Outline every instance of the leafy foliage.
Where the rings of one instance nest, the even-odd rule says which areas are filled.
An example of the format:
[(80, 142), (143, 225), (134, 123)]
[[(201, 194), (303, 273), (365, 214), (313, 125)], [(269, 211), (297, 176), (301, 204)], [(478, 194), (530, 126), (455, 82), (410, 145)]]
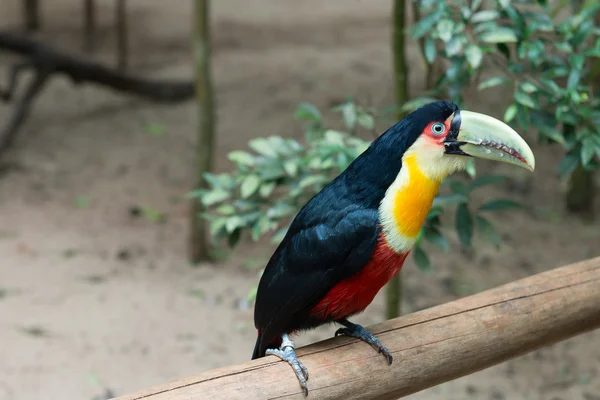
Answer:
[[(237, 150), (230, 153), (229, 158), (235, 165), (235, 169), (230, 173), (204, 175), (211, 188), (190, 193), (191, 197), (198, 197), (208, 210), (202, 216), (210, 221), (211, 236), (216, 243), (225, 237), (231, 246), (236, 246), (243, 232), (249, 232), (252, 239), (256, 241), (266, 235), (272, 235), (271, 241), (276, 244), (282, 239), (292, 218), (306, 202), (341, 172), (368, 147), (369, 142), (346, 132), (325, 127), (321, 112), (311, 104), (301, 103), (294, 116), (304, 121), (306, 126), (305, 145), (293, 139), (286, 139), (276, 136), (252, 139), (249, 143), (250, 151)], [(457, 234), (463, 245), (470, 246), (475, 232), (480, 231), (485, 239), (496, 245), (501, 242), (491, 222), (482, 215), (487, 212), (514, 208), (516, 203), (498, 199), (489, 201), (477, 209), (471, 209), (470, 194), (482, 187), (504, 181), (504, 176), (480, 176), (466, 184), (457, 179), (448, 179), (444, 182), (417, 240), (417, 244), (413, 256), (418, 266), (423, 270), (430, 270), (431, 264), (423, 246), (426, 241), (447, 252), (449, 243), (442, 225), (442, 215), (452, 207), (456, 207), (455, 224)], [(366, 109), (349, 100), (340, 106), (334, 107), (333, 111), (341, 114), (344, 126), (349, 131), (356, 133), (360, 130), (373, 130), (376, 117)], [(420, 101), (404, 106), (410, 108), (420, 106)]]
[(563, 8), (569, 6), (570, 2), (559, 2), (554, 6), (544, 0), (498, 0), (494, 9), (482, 9), (480, 0), (467, 1), (419, 0), (422, 18), (410, 30), (413, 39), (424, 38), (426, 59), (431, 63), (439, 56), (448, 64), (445, 74), (437, 81), (435, 92), (446, 94), (458, 103), (462, 103), (465, 90), (478, 81), (485, 65), (496, 64), (499, 75), (489, 77), (476, 85), (480, 91), (509, 85), (513, 92), (512, 101), (506, 105), (504, 120), (508, 123), (516, 123), (522, 130), (535, 129), (541, 142), (559, 143), (566, 151), (558, 167), (559, 175), (568, 176), (580, 165), (589, 170), (600, 168), (600, 102), (593, 84), (600, 79), (600, 29), (597, 22), (600, 16), (600, 5), (593, 1), (585, 1), (576, 14), (563, 18), (558, 17)]

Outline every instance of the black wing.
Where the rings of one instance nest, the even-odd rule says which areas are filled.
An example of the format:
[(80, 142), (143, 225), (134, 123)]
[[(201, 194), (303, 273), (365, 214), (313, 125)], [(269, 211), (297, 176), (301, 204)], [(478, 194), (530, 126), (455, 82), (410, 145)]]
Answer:
[(359, 271), (369, 262), (376, 246), (379, 230), (377, 209), (367, 208), (343, 198), (332, 202), (332, 197), (322, 192), (323, 196), (316, 196), (303, 208), (293, 221), (287, 234), (271, 258), (262, 276), (258, 289), (255, 308), (255, 325), (261, 332), (258, 347), (259, 354), (263, 355), (268, 345), (279, 335), (287, 329), (298, 329), (297, 324), (308, 316), (308, 311), (316, 305), (336, 283), (348, 278)]

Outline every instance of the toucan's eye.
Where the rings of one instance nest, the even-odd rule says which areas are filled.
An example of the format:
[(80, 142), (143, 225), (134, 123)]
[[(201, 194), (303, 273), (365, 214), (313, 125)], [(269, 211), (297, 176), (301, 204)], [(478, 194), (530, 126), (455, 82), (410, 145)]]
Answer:
[(439, 122), (435, 122), (431, 127), (431, 130), (434, 135), (440, 135), (444, 133), (446, 129), (446, 127), (443, 123)]

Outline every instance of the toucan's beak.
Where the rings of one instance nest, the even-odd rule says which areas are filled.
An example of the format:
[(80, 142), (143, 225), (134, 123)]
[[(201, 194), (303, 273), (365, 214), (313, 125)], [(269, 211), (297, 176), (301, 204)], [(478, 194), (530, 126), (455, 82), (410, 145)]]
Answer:
[(492, 117), (479, 113), (463, 110), (455, 112), (451, 125), (451, 129), (444, 143), (448, 154), (458, 154), (510, 163), (533, 171), (535, 167), (535, 160), (532, 150), (518, 133), (505, 123)]

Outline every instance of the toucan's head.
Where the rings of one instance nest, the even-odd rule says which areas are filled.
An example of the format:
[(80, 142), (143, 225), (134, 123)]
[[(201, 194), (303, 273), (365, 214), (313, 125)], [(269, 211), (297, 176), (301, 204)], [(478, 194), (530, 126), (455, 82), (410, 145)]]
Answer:
[(483, 114), (459, 109), (456, 104), (446, 101), (437, 101), (426, 105), (414, 111), (397, 124), (391, 135), (401, 135), (404, 149), (403, 161), (413, 158), (426, 175), (440, 180), (455, 171), (465, 169), (469, 157), (481, 158), (510, 163), (534, 171), (535, 161), (533, 153), (523, 138), (505, 123), (497, 119)]

